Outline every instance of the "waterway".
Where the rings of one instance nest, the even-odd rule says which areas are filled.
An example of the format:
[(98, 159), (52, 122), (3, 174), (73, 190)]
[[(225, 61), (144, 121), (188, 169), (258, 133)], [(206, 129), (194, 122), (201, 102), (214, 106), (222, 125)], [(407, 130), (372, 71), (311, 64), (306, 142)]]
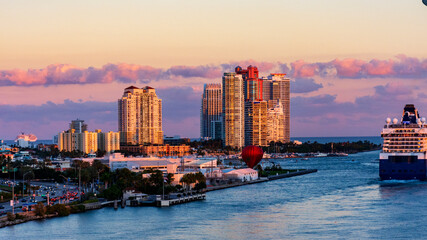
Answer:
[(165, 208), (147, 207), (118, 209), (106, 208), (66, 217), (31, 222), (0, 229), (0, 239), (185, 239), (409, 239), (425, 239), (427, 235), (427, 227), (425, 221), (427, 217), (427, 182), (405, 181), (380, 182), (378, 176), (378, 151), (355, 154), (344, 157), (313, 158), (308, 160), (295, 159), (279, 160), (282, 167), (305, 168), (316, 168), (319, 172), (301, 176), (217, 191), (207, 193), (207, 200)]

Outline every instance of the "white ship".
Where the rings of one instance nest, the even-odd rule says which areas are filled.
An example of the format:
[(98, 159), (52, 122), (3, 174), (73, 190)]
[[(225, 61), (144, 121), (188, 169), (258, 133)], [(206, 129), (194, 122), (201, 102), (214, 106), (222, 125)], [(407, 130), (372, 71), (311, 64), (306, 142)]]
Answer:
[(427, 127), (425, 118), (420, 118), (418, 111), (413, 104), (407, 104), (404, 109), (400, 122), (395, 117), (392, 122), (390, 118), (386, 118), (386, 124), (381, 133), (383, 140), (383, 148), (380, 154), (379, 176), (383, 180), (388, 180), (392, 179), (405, 180), (413, 179), (424, 180), (426, 177), (427, 141)]

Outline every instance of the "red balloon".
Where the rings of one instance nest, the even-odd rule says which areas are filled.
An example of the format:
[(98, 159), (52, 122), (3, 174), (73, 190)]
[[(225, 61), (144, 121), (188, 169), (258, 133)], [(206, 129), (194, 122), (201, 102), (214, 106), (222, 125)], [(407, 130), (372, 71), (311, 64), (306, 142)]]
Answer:
[(242, 158), (249, 168), (252, 168), (256, 166), (261, 160), (263, 156), (263, 151), (260, 147), (252, 145), (244, 148), (242, 152)]

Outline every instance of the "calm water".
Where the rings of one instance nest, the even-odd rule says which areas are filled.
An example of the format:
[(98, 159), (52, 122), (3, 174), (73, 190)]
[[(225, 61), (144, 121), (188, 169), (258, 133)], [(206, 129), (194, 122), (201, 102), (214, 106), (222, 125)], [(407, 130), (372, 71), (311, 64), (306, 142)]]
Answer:
[(427, 218), (427, 184), (423, 182), (380, 182), (378, 178), (378, 163), (372, 162), (379, 156), (378, 151), (351, 155), (345, 158), (321, 158), (306, 160), (281, 160), (281, 166), (301, 168), (318, 168), (318, 173), (208, 193), (207, 200), (164, 208), (147, 207), (118, 209), (106, 208), (81, 214), (77, 214), (66, 217), (27, 223), (11, 227), (0, 229), (0, 239), (184, 239), (399, 239), (425, 239), (427, 235), (427, 227), (425, 222)]
[(382, 144), (382, 138), (378, 136), (354, 136), (350, 137), (292, 137), (291, 140), (298, 140), (302, 142), (311, 142), (326, 143), (335, 142), (333, 143), (340, 142), (349, 142), (366, 141), (364, 140), (369, 141), (376, 144)]

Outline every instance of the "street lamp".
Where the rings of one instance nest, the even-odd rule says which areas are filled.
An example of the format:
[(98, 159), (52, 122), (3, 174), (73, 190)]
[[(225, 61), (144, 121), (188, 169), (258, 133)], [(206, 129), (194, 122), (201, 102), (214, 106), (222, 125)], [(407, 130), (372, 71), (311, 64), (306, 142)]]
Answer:
[[(24, 197), (24, 191), (25, 177), (25, 176), (30, 173), (32, 172), (28, 172), (24, 174), (23, 177), (23, 183), (22, 181), (23, 185), (22, 197)], [(29, 188), (31, 188), (31, 186), (29, 183)]]
[(67, 182), (67, 189), (66, 187), (67, 191), (67, 204), (69, 201), (68, 197), (69, 193), (68, 195), (69, 192), (68, 189), (69, 179), (62, 175), (59, 176), (63, 177)]

